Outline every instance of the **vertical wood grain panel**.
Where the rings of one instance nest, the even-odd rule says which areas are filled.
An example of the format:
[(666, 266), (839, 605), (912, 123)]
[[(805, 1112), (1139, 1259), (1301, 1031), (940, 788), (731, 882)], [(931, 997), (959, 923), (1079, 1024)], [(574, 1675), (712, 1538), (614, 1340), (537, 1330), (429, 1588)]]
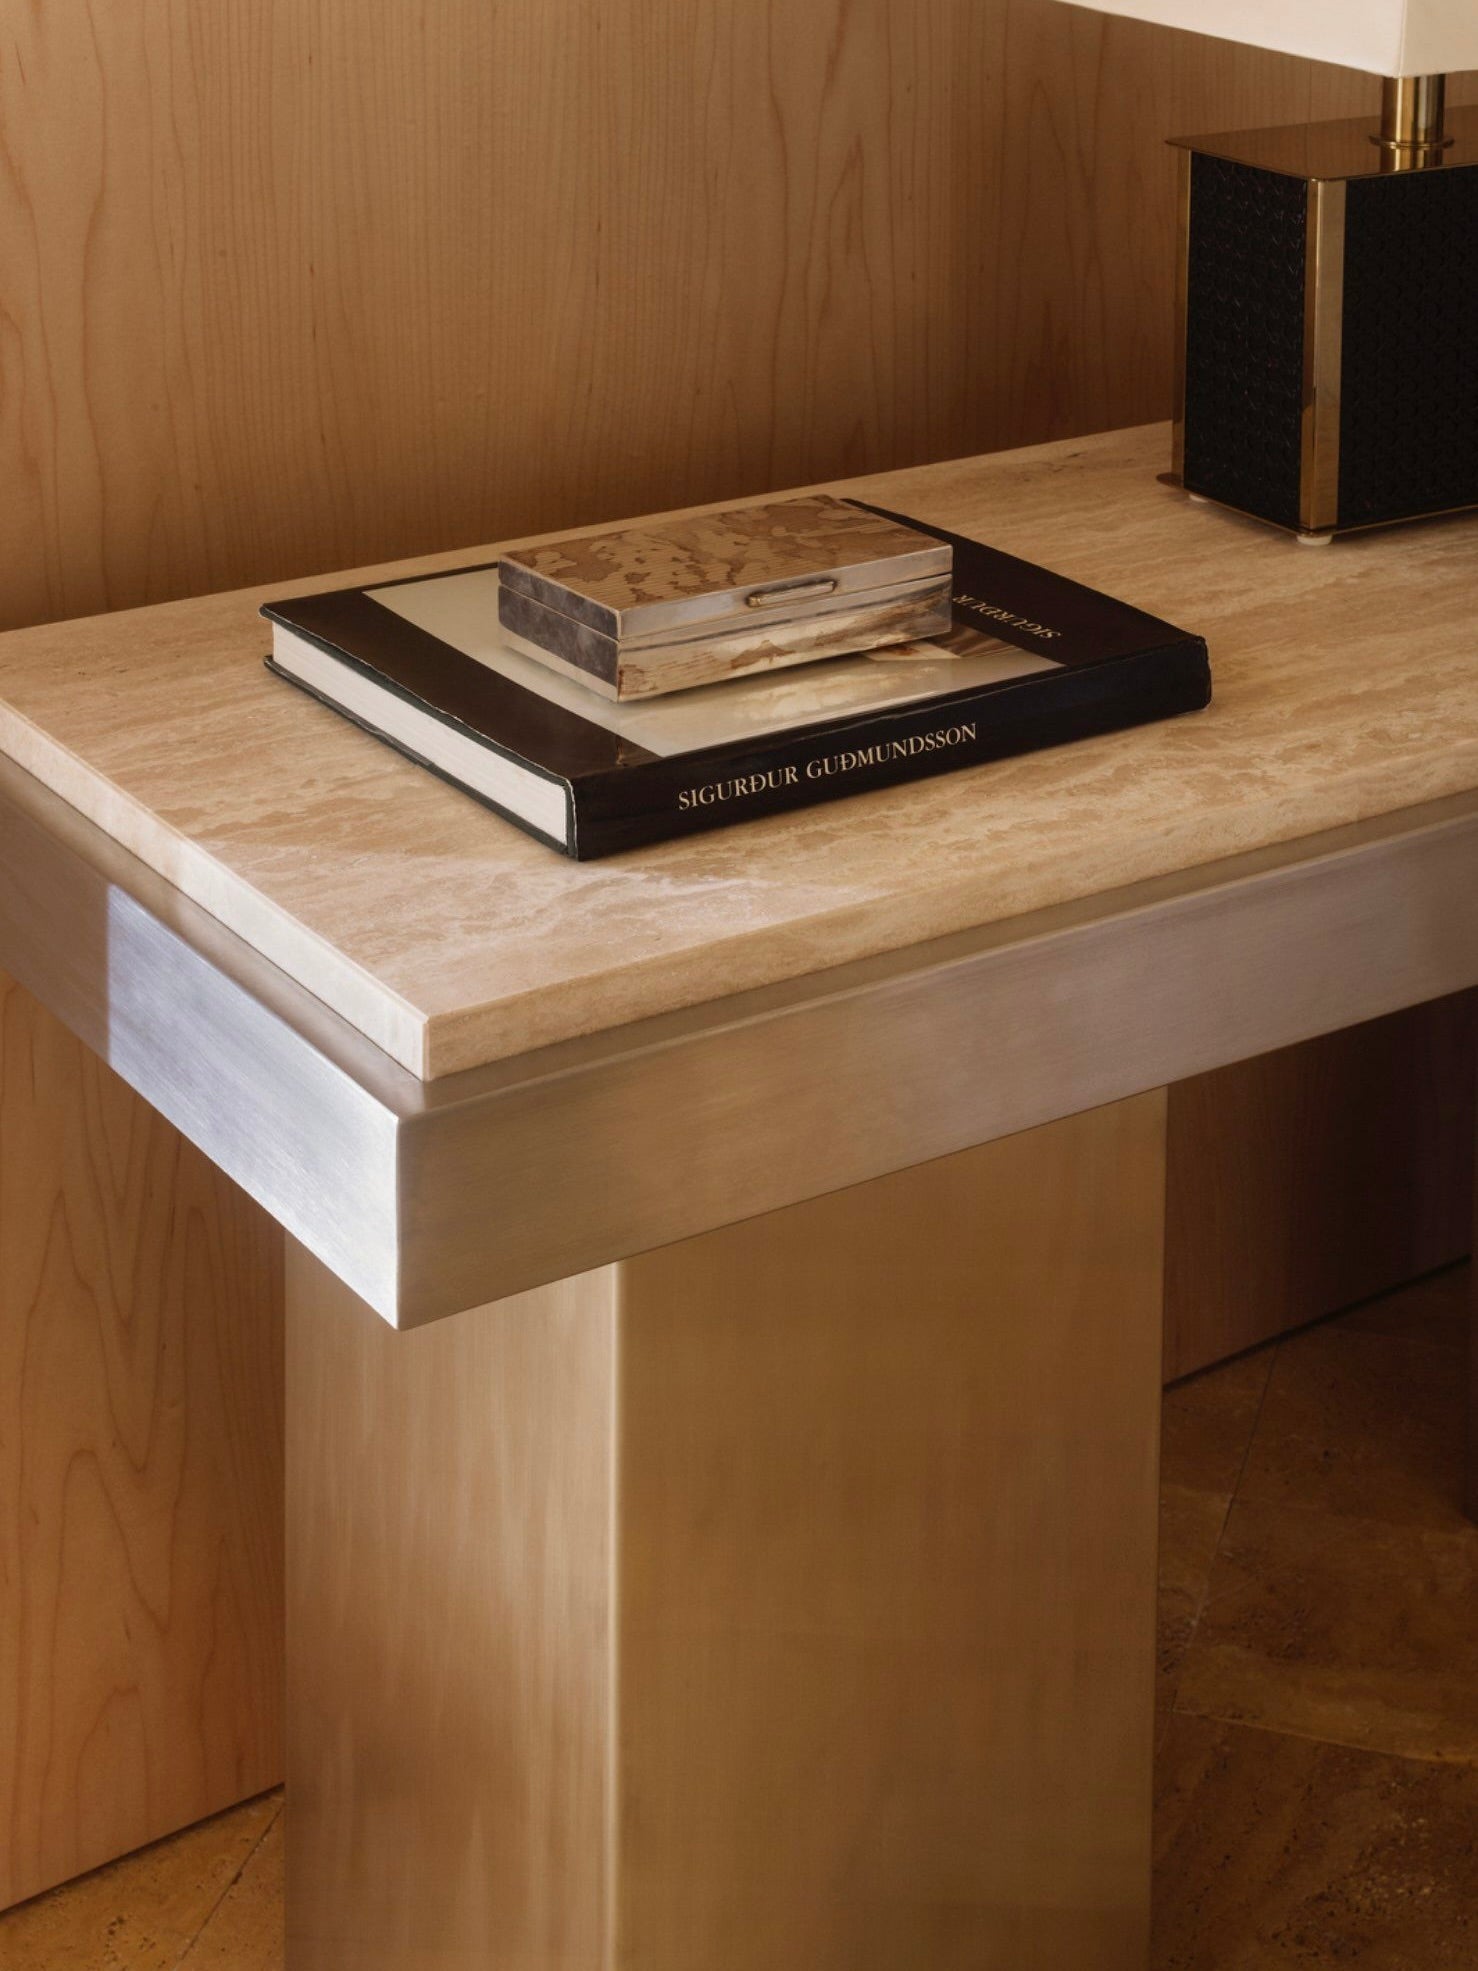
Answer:
[(0, 976), (0, 1773), (0, 1908), (273, 1784), (281, 1777), (282, 1443), (280, 1236), (270, 1221), (19, 987)]
[(0, 27), (0, 627), (1015, 443), (1162, 415), (1168, 403), (1173, 173), (1161, 140), (1171, 132), (1354, 112), (1375, 104), (1375, 80), (1040, 0), (448, 0), (431, 10), (411, 0), (134, 0), (11, 0)]

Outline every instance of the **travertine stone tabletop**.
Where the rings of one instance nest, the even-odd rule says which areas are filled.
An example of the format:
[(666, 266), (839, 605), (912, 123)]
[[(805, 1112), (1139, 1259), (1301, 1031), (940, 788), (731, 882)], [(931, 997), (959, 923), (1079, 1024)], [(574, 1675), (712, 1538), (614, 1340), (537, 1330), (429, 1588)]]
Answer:
[[(1458, 517), (1341, 539), (1317, 550), (1162, 486), (1169, 436), (1159, 425), (852, 482), (847, 489), (1041, 562), (1207, 635), (1217, 696), (1209, 712), (582, 865), (566, 861), (264, 672), (263, 597), (368, 578), (368, 570), (19, 631), (0, 637), (0, 747), (416, 1073), (430, 1078), (537, 1046), (1478, 787), (1478, 517)], [(373, 572), (405, 574), (489, 557), (476, 547)]]

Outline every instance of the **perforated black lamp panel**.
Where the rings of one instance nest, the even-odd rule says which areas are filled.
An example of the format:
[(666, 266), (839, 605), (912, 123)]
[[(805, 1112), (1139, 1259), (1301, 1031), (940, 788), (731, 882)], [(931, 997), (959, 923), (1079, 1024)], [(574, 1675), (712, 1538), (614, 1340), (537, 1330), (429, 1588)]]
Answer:
[(1478, 167), (1441, 168), (1351, 182), (1347, 187), (1340, 416), (1339, 525), (1352, 526), (1478, 503)]
[(1192, 155), (1187, 273), (1184, 434), (1184, 480), (1187, 487), (1286, 526), (1298, 526), (1307, 189), (1300, 179), (1201, 154)]

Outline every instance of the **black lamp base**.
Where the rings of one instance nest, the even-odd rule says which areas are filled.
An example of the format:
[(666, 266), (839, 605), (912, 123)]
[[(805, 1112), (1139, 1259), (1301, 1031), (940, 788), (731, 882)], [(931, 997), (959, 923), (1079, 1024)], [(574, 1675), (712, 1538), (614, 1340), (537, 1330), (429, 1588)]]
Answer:
[(1321, 536), (1478, 505), (1478, 109), (1450, 115), (1445, 146), (1403, 156), (1381, 146), (1376, 123), (1358, 120), (1180, 141), (1182, 215), (1175, 472), (1187, 490), (1307, 536)]

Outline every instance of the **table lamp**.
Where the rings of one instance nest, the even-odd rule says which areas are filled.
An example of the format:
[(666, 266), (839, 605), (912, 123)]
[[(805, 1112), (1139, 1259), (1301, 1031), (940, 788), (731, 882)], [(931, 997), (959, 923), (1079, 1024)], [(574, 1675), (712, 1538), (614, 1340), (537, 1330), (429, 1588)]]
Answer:
[(1319, 541), (1349, 530), (1478, 505), (1478, 109), (1444, 113), (1445, 71), (1478, 66), (1478, 0), (1084, 0), (1097, 10), (1370, 71), (1385, 77), (1382, 116), (1170, 140), (1180, 151), (1180, 233), (1173, 473), (1188, 491)]

